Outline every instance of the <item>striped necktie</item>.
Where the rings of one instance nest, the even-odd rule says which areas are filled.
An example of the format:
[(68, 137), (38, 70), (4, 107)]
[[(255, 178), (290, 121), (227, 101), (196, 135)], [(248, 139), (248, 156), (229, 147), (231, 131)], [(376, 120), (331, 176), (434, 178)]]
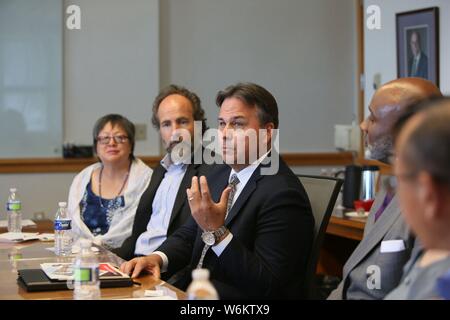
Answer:
[(240, 183), (239, 179), (236, 174), (233, 174), (228, 185), (231, 189), (231, 191), (228, 198), (227, 205), (225, 220), (227, 218), (229, 211), (230, 211), (233, 204), (234, 197), (236, 190), (236, 186)]

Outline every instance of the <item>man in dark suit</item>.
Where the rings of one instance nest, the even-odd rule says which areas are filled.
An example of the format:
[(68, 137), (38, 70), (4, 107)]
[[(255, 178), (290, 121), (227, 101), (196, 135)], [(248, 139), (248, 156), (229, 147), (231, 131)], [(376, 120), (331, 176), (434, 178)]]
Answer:
[(411, 53), (412, 53), (410, 66), (409, 67), (409, 71), (408, 75), (411, 77), (420, 77), (425, 79), (429, 79), (428, 72), (428, 58), (422, 50), (421, 47), (421, 41), (420, 36), (418, 32), (414, 31), (411, 35), (410, 43)]
[[(207, 177), (193, 178), (191, 187), (187, 191), (192, 218), (160, 246), (154, 254), (132, 260), (122, 265), (121, 269), (135, 277), (142, 271), (149, 271), (159, 278), (161, 270), (177, 274), (171, 279), (177, 287), (185, 290), (191, 280), (191, 270), (200, 267), (209, 269), (210, 277), (218, 292), (221, 299), (239, 298), (301, 298), (303, 280), (312, 243), (314, 222), (308, 197), (301, 183), (276, 152), (275, 148), (266, 152), (271, 146), (275, 131), (278, 127), (278, 108), (275, 98), (265, 89), (253, 83), (241, 83), (219, 92), (215, 101), (219, 107), (219, 135), (225, 164), (219, 165)], [(268, 166), (278, 162), (278, 169), (270, 176)], [(256, 144), (251, 145), (249, 137), (250, 132), (256, 133)]]
[(125, 260), (153, 252), (165, 239), (183, 224), (190, 215), (190, 211), (186, 198), (186, 190), (189, 186), (193, 176), (204, 174), (209, 170), (209, 166), (201, 163), (194, 163), (193, 156), (187, 152), (185, 156), (179, 157), (179, 151), (184, 149), (193, 150), (197, 153), (203, 152), (201, 146), (193, 147), (194, 129), (194, 121), (201, 121), (203, 133), (206, 128), (204, 113), (199, 97), (185, 88), (174, 85), (171, 85), (161, 91), (154, 101), (152, 123), (159, 130), (163, 144), (167, 153), (153, 172), (149, 186), (142, 196), (135, 217), (131, 236), (125, 240), (121, 247), (113, 251)]

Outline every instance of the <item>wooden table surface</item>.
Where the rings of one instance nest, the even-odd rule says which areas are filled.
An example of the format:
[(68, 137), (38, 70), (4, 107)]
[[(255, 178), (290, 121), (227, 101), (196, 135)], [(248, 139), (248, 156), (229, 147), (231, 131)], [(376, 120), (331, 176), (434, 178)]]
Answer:
[[(17, 244), (0, 243), (0, 299), (43, 299), (47, 300), (60, 299), (73, 299), (73, 291), (69, 290), (36, 292), (28, 292), (17, 284), (17, 270), (24, 269), (39, 268), (41, 263), (48, 262), (71, 262), (76, 256), (62, 257), (56, 257), (52, 251), (46, 249), (54, 246), (53, 242), (31, 241), (23, 243)], [(117, 288), (101, 288), (101, 299), (121, 299), (140, 298), (144, 297), (144, 291), (148, 289), (155, 289), (155, 285), (161, 285), (166, 290), (175, 292), (179, 300), (186, 299), (186, 294), (182, 291), (150, 275), (145, 275), (132, 280), (140, 284), (129, 287)], [(37, 222), (37, 226), (24, 228), (22, 232), (53, 232), (53, 223), (49, 220)], [(98, 256), (99, 262), (108, 262), (119, 265), (124, 261), (122, 259), (109, 251), (101, 249)], [(0, 228), (0, 233), (6, 232), (5, 228)]]
[(360, 241), (363, 236), (365, 224), (366, 219), (354, 218), (349, 218), (344, 216), (340, 216), (332, 215), (329, 222), (326, 232), (328, 234), (338, 236), (349, 239), (356, 240)]
[[(29, 293), (17, 285), (17, 270), (23, 268), (38, 268), (40, 263), (60, 261), (51, 251), (44, 249), (53, 246), (53, 242), (46, 242), (34, 241), (16, 245), (6, 244), (0, 244), (0, 299), (72, 299), (73, 292), (69, 290), (61, 291), (54, 291)], [(317, 273), (335, 275), (340, 276), (344, 264), (362, 238), (366, 219), (350, 218), (338, 213), (331, 216), (320, 255)], [(134, 280), (142, 285), (125, 288), (111, 288), (101, 289), (102, 299), (113, 299), (142, 297), (145, 289), (154, 289), (154, 286), (160, 284), (176, 292), (178, 299), (186, 299), (186, 294), (176, 288), (149, 275), (145, 275)], [(30, 232), (53, 233), (53, 222), (50, 220), (38, 221), (37, 226), (24, 228), (23, 232)], [(14, 247), (20, 251), (22, 258), (14, 261), (8, 258)], [(118, 256), (113, 257), (111, 252), (108, 259), (120, 259), (114, 262), (120, 265), (121, 260)], [(6, 232), (5, 228), (0, 228), (0, 233)]]

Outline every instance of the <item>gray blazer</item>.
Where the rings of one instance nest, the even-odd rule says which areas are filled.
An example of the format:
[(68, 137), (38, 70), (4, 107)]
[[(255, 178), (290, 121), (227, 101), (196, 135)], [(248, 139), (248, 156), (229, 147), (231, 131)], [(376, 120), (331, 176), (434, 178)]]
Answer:
[[(343, 271), (343, 279), (337, 288), (330, 295), (327, 299), (382, 299), (399, 284), (403, 273), (403, 267), (409, 259), (415, 244), (415, 238), (404, 221), (399, 207), (397, 195), (394, 197), (376, 223), (375, 222), (375, 212), (380, 208), (386, 195), (386, 191), (382, 191), (377, 194), (366, 223), (363, 238), (344, 266)], [(404, 245), (404, 249), (398, 248), (392, 248), (391, 243), (385, 242), (391, 240), (402, 240)], [(383, 253), (381, 249), (383, 241), (384, 242)]]

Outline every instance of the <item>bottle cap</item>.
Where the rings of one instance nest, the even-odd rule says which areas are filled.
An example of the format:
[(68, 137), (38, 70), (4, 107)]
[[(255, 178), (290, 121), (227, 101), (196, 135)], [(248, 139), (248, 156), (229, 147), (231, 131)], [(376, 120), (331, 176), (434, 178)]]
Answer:
[(63, 208), (67, 207), (67, 202), (58, 202), (58, 206), (61, 207), (65, 207)]
[(209, 271), (208, 269), (200, 268), (202, 269), (198, 268), (192, 271), (192, 276), (193, 280), (208, 280), (209, 278)]
[(81, 238), (80, 243), (81, 248), (91, 248), (92, 244), (92, 241), (88, 239), (82, 239)]
[(17, 188), (10, 188), (10, 190), (9, 188), (10, 192), (16, 192), (17, 190)]

